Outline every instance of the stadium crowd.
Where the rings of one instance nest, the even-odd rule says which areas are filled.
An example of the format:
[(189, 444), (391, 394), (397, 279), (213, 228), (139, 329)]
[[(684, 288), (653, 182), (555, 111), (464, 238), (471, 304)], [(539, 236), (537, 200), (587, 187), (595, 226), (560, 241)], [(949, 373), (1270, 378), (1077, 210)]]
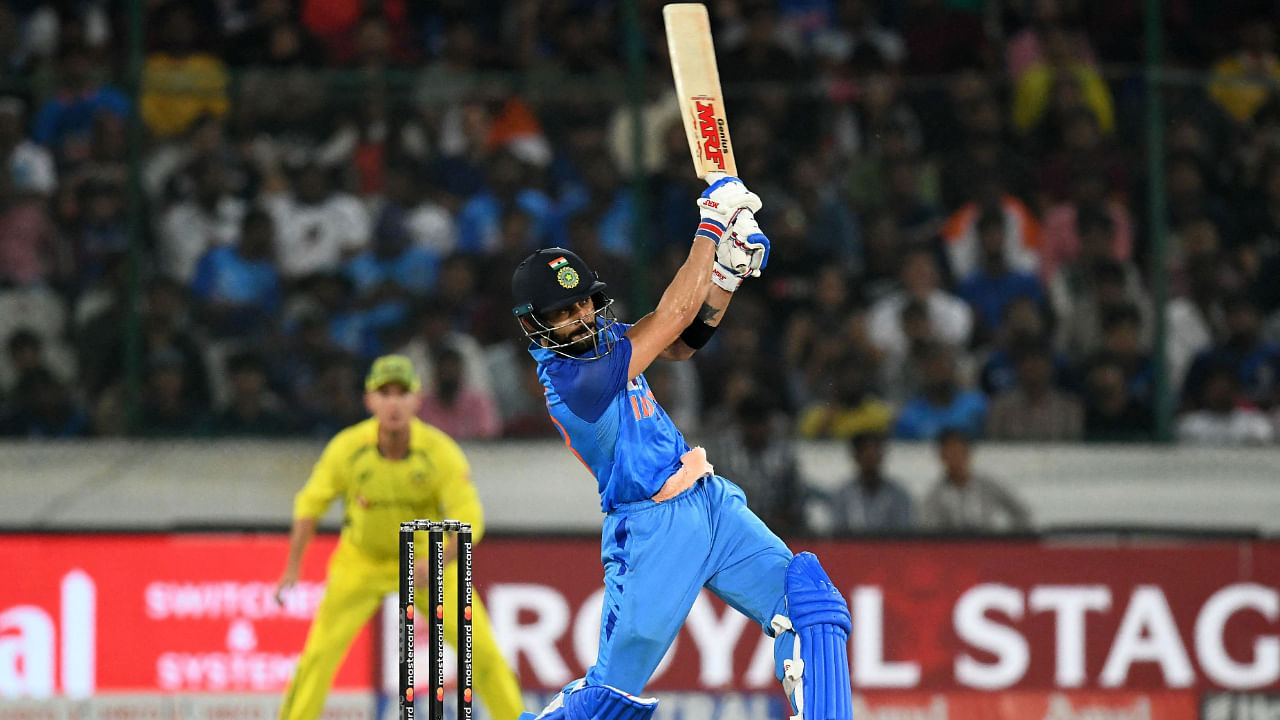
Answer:
[[(601, 273), (626, 320), (647, 310), (683, 255), (697, 221), (697, 192), (672, 90), (658, 1), (639, 0), (641, 80), (628, 63), (622, 4), (603, 0), (226, 0), (148, 1), (139, 89), (129, 93), (125, 4), (108, 0), (12, 0), (0, 6), (0, 147), (9, 159), (0, 177), (0, 434), (27, 437), (327, 436), (362, 417), (360, 377), (374, 355), (397, 350), (413, 358), (425, 380), (423, 418), (461, 439), (555, 436), (510, 309), (510, 270), (535, 246), (573, 248)], [(1164, 351), (1179, 437), (1186, 442), (1274, 443), (1280, 417), (1280, 67), (1274, 47), (1280, 14), (1275, 3), (1172, 1), (1165, 5), (1165, 264), (1155, 267), (1147, 198), (1141, 1), (1057, 0), (720, 0), (710, 4), (741, 177), (765, 200), (761, 221), (775, 248), (764, 278), (746, 282), (715, 339), (693, 362), (657, 366), (649, 378), (665, 408), (697, 438), (766, 452), (756, 438), (847, 438), (863, 451), (890, 438), (1074, 441), (1150, 439), (1158, 381), (1152, 352)], [(140, 361), (139, 410), (130, 422), (128, 357)], [(1169, 303), (1157, 308), (1151, 290), (1158, 277), (1168, 282)], [(142, 228), (140, 263), (129, 256), (134, 225)], [(632, 95), (641, 103), (642, 128), (633, 129)], [(1163, 349), (1155, 347), (1159, 314), (1167, 323)], [(141, 138), (130, 133), (132, 112), (141, 115)]]

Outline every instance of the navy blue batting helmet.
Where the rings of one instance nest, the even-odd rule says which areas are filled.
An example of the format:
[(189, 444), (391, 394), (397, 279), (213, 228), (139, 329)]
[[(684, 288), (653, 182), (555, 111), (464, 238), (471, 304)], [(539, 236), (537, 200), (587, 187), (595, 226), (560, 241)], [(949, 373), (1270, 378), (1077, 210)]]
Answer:
[[(563, 355), (574, 357), (602, 357), (612, 349), (615, 338), (606, 329), (615, 321), (611, 309), (612, 301), (605, 293), (607, 286), (579, 255), (563, 248), (547, 248), (536, 251), (524, 259), (516, 268), (512, 276), (513, 312), (527, 337), (537, 344)], [(589, 321), (571, 320), (563, 325), (551, 326), (544, 320), (546, 313), (564, 309), (588, 298), (593, 300), (595, 314)], [(584, 339), (572, 340), (554, 337), (554, 332), (579, 322), (590, 332), (590, 342)], [(593, 348), (595, 355), (586, 355)]]

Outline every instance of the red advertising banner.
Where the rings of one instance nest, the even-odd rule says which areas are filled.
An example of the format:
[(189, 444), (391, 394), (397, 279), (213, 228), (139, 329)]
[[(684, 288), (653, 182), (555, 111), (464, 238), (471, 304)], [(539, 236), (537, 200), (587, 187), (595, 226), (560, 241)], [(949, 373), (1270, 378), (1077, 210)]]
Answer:
[[(835, 583), (847, 593), (854, 620), (850, 651), (854, 689), (1087, 689), (1280, 688), (1280, 542), (1174, 542), (1136, 545), (940, 540), (909, 542), (849, 541), (792, 545), (816, 552)], [(522, 680), (550, 688), (582, 674), (594, 659), (601, 596), (595, 543), (566, 541), (492, 541), (477, 562), (482, 583), (500, 568), (501, 584), (488, 586), (485, 598), (500, 639), (519, 662)], [(704, 592), (651, 685), (656, 688), (755, 690), (774, 687), (770, 641), (754, 626)]]
[(853, 715), (856, 720), (1001, 720), (1192, 720), (1197, 717), (1197, 702), (1194, 693), (1173, 691), (1141, 693), (1123, 691), (1105, 692), (1076, 691), (1070, 692), (1009, 691), (997, 693), (959, 691), (950, 693), (886, 692), (854, 695)]
[[(0, 557), (4, 557), (4, 582), (0, 584), (0, 697), (61, 695), (84, 696), (96, 691), (280, 691), (289, 679), (322, 593), (326, 561), (336, 544), (336, 536), (318, 536), (307, 555), (300, 583), (280, 607), (273, 599), (275, 583), (283, 569), (288, 547), (287, 537), (275, 535), (0, 535)], [(367, 688), (373, 680), (373, 646), (368, 629), (359, 635), (335, 683), (338, 688)]]
[[(852, 705), (854, 720), (1197, 720), (1197, 699), (1192, 691), (1112, 692), (1070, 691), (1009, 691), (994, 693), (975, 691), (927, 692), (909, 691), (879, 691), (868, 693), (854, 692)], [(278, 716), (279, 696), (262, 693), (175, 694), (112, 694), (101, 694), (85, 700), (0, 700), (0, 720), (273, 720)], [(686, 720), (777, 720), (791, 716), (779, 693), (671, 691), (662, 693), (656, 717)], [(369, 692), (331, 692), (320, 720), (393, 720), (396, 709), (393, 703), (375, 704)], [(1199, 720), (1274, 720), (1274, 705), (1259, 697), (1215, 695), (1200, 704)], [(446, 699), (445, 718), (457, 716), (454, 708)], [(475, 717), (487, 720), (488, 714), (479, 706)]]
[[(849, 542), (797, 544), (815, 552), (850, 602), (855, 624), (850, 648), (854, 687), (872, 710), (881, 697), (947, 698), (953, 705), (946, 717), (973, 717), (953, 703), (975, 690), (974, 698), (1026, 698), (1040, 709), (1024, 717), (1078, 717), (1051, 713), (1055, 696), (1079, 705), (1109, 703), (1117, 713), (1144, 698), (1152, 712), (1132, 717), (1183, 717), (1182, 712), (1156, 713), (1167, 702), (1180, 707), (1205, 690), (1273, 692), (1280, 687), (1280, 542), (1179, 542), (1133, 545), (979, 541)], [(334, 538), (320, 538), (308, 556), (302, 584), (281, 608), (270, 598), (286, 555), (287, 539), (272, 535), (0, 535), (5, 579), (0, 585), (0, 698), (120, 692), (279, 692), (287, 680), (322, 591), (325, 565)], [(476, 582), (500, 643), (517, 666), (526, 690), (556, 690), (594, 662), (602, 594), (598, 543), (592, 538), (488, 538), (476, 548)], [(750, 622), (704, 592), (650, 686), (653, 691), (776, 692), (770, 641)], [(393, 632), (377, 654), (367, 630), (352, 649), (336, 683), (340, 690), (373, 685), (376, 664), (395, 659)]]

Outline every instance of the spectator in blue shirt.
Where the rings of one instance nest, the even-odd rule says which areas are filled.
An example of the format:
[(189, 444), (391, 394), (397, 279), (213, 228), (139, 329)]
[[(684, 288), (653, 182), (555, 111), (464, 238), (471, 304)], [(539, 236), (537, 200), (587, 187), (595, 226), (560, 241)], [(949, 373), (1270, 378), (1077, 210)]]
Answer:
[(430, 293), (435, 286), (439, 259), (431, 250), (411, 244), (413, 239), (406, 223), (406, 213), (396, 206), (387, 205), (378, 216), (373, 233), (373, 247), (352, 258), (346, 265), (346, 274), (353, 284), (359, 301), (376, 305), (405, 299), (409, 296), (422, 296)]
[(973, 437), (979, 437), (983, 430), (988, 409), (986, 397), (980, 392), (959, 388), (951, 350), (944, 345), (936, 344), (928, 347), (922, 355), (922, 384), (920, 393), (906, 403), (895, 422), (894, 436), (903, 439), (933, 439), (943, 430), (948, 428), (960, 430)]
[(68, 43), (63, 50), (59, 67), (59, 86), (34, 117), (32, 133), (33, 139), (52, 150), (60, 167), (65, 168), (76, 165), (88, 158), (95, 119), (99, 113), (111, 113), (122, 117), (127, 116), (130, 106), (128, 97), (120, 91), (109, 86), (94, 83), (92, 79), (93, 62), (86, 48), (76, 43)]
[(46, 367), (38, 366), (24, 372), (14, 390), (12, 408), (0, 420), (0, 435), (47, 439), (81, 437), (89, 433), (88, 416), (82, 408), (75, 403), (67, 387), (62, 383)]
[(249, 212), (242, 221), (240, 239), (236, 244), (212, 246), (198, 262), (191, 286), (192, 295), (199, 305), (200, 314), (213, 333), (220, 336), (254, 336), (266, 331), (281, 304), (281, 278), (274, 259), (274, 221), (267, 212), (256, 209)]
[(1203, 387), (1212, 369), (1223, 366), (1235, 368), (1239, 379), (1241, 392), (1249, 401), (1265, 409), (1272, 408), (1280, 399), (1280, 346), (1264, 340), (1261, 335), (1262, 323), (1261, 315), (1254, 301), (1244, 295), (1235, 295), (1225, 300), (1223, 306), (1226, 334), (1225, 341), (1199, 353), (1193, 361), (1184, 380), (1183, 400), (1190, 407), (1201, 394)]
[[(999, 332), (995, 337), (989, 353), (983, 362), (979, 375), (979, 386), (989, 398), (1016, 386), (1016, 371), (1013, 356), (1014, 349), (1021, 343), (1048, 338), (1050, 323), (1046, 307), (1029, 298), (1019, 298), (1012, 301), (1005, 309)], [(1070, 376), (1070, 368), (1065, 358), (1054, 352), (1055, 374), (1064, 380)]]
[(582, 162), (582, 182), (572, 185), (568, 193), (562, 197), (562, 212), (566, 218), (580, 214), (588, 214), (594, 224), (601, 249), (615, 256), (630, 257), (634, 243), (632, 236), (634, 206), (630, 190), (622, 181), (612, 159), (603, 147), (598, 152), (588, 155)]
[(383, 331), (404, 321), (404, 313), (396, 309), (377, 306), (370, 308), (357, 307), (354, 297), (354, 287), (349, 277), (340, 272), (312, 274), (305, 283), (305, 292), (322, 317), (327, 320), (326, 326), (332, 343), (356, 360), (369, 360), (383, 352)]
[(76, 213), (73, 217), (75, 224), (66, 224), (77, 271), (73, 286), (75, 292), (82, 292), (92, 287), (100, 281), (116, 258), (126, 253), (129, 243), (125, 190), (122, 183), (106, 177), (92, 177), (79, 184), (76, 191)]
[(555, 203), (541, 190), (531, 186), (526, 177), (531, 170), (510, 152), (502, 151), (495, 154), (489, 165), (487, 173), (487, 188), (464, 202), (458, 216), (458, 250), (468, 253), (491, 254), (500, 249), (502, 242), (502, 220), (507, 211), (517, 209), (526, 213), (534, 219), (533, 233), (538, 245), (563, 244), (563, 236)]
[(976, 227), (978, 237), (980, 260), (978, 269), (958, 284), (956, 294), (971, 305), (978, 320), (980, 338), (991, 338), (998, 333), (1001, 320), (1009, 304), (1020, 298), (1029, 298), (1042, 305), (1046, 300), (1037, 278), (1030, 273), (1013, 270), (1008, 264), (1005, 251), (1006, 217), (999, 209), (987, 209), (979, 217)]
[(1146, 404), (1152, 403), (1155, 383), (1155, 371), (1149, 354), (1142, 344), (1142, 317), (1138, 308), (1130, 304), (1121, 304), (1105, 309), (1102, 320), (1102, 352), (1120, 364), (1125, 372), (1127, 388), (1134, 397)]

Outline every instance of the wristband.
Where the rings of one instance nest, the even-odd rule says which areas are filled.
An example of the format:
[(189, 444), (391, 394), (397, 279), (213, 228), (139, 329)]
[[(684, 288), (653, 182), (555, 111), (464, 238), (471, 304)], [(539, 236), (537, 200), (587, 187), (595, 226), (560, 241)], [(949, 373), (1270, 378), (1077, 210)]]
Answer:
[(725, 226), (712, 218), (703, 217), (695, 233), (695, 237), (699, 236), (709, 238), (713, 243), (718, 244), (725, 230)]
[(729, 268), (717, 262), (712, 265), (711, 278), (716, 285), (730, 293), (735, 292), (737, 288), (741, 285), (743, 278), (735, 274)]
[(717, 326), (709, 325), (696, 316), (687, 328), (681, 333), (680, 338), (686, 345), (695, 350), (701, 349), (709, 340), (716, 331)]

